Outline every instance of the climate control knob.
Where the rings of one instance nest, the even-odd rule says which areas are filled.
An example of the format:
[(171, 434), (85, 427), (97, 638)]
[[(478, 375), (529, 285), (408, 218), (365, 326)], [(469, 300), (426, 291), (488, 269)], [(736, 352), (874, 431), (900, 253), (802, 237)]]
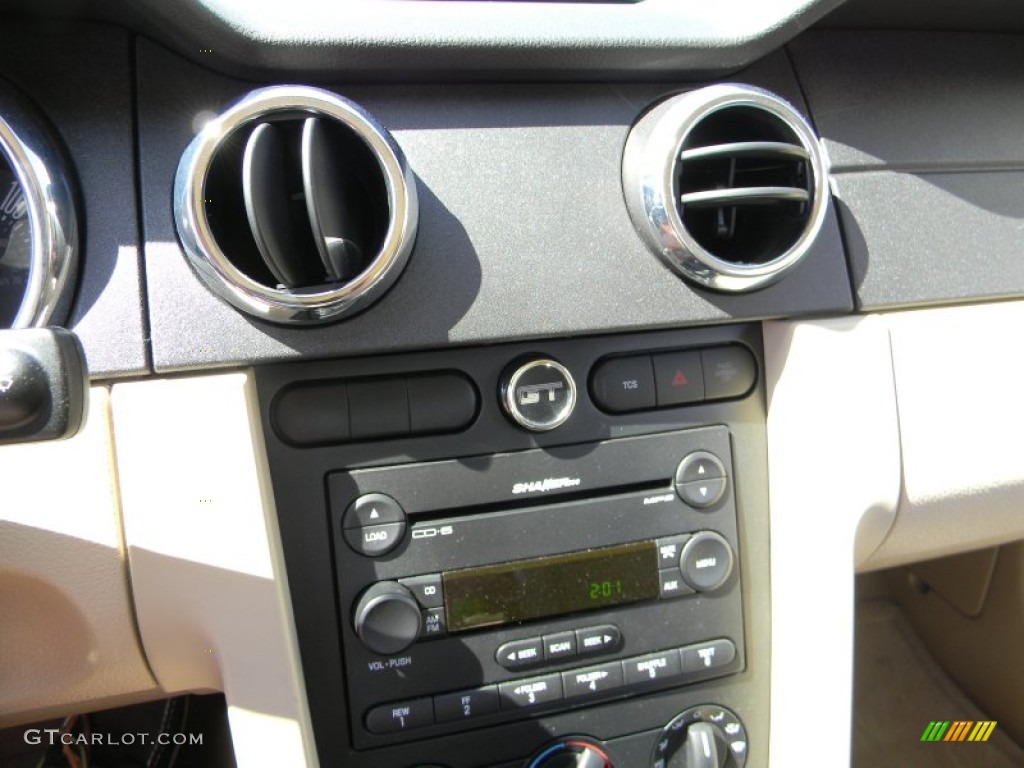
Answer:
[(716, 705), (701, 705), (686, 710), (671, 721), (663, 730), (656, 744), (652, 760), (652, 768), (743, 768), (746, 760), (747, 742), (745, 730), (739, 718), (729, 710)]
[(410, 590), (395, 582), (386, 581), (376, 583), (364, 592), (357, 604), (354, 615), (354, 627), (356, 634), (368, 649), (379, 654), (388, 655), (400, 652), (413, 643), (419, 635), (422, 619), (421, 608)]
[(528, 764), (528, 768), (614, 768), (613, 764), (608, 756), (601, 747), (591, 742), (580, 739), (567, 739), (556, 743), (546, 748)]

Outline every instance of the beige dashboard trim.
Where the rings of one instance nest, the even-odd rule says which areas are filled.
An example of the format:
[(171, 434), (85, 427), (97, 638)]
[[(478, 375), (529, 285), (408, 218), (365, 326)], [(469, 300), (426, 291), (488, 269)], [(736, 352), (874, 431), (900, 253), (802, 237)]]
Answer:
[(854, 566), (868, 558), (883, 541), (892, 523), (900, 492), (900, 442), (888, 329), (882, 317), (865, 317), (801, 323), (765, 323), (764, 334), (768, 403), (767, 427), (771, 521), (771, 583), (772, 621), (770, 765), (805, 765), (808, 755), (817, 755), (817, 762), (838, 768), (848, 765), (851, 739), (854, 596)]
[(274, 505), (251, 371), (180, 379), (131, 382), (113, 386), (113, 415), (125, 531), (140, 632), (153, 673), (167, 692), (224, 691), (238, 768), (316, 768), (318, 762), (308, 709)]
[(91, 711), (161, 696), (144, 658), (137, 635), (121, 537), (109, 415), (109, 392), (97, 385), (90, 390), (85, 424), (80, 432), (69, 440), (0, 447), (0, 702), (0, 728), (73, 712)]
[(1024, 539), (1024, 355), (1020, 350), (1020, 338), (1024, 330), (1024, 301), (1010, 301), (989, 304), (902, 312), (885, 316), (891, 337), (902, 446), (903, 492), (894, 526), (880, 548), (861, 566), (866, 569), (884, 568)]

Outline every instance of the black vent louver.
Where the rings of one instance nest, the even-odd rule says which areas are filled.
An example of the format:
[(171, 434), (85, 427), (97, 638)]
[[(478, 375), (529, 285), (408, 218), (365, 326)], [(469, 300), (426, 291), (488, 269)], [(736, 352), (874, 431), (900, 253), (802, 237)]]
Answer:
[(768, 263), (793, 246), (806, 226), (813, 194), (809, 154), (791, 129), (774, 116), (752, 107), (726, 107), (706, 117), (692, 129), (684, 143), (676, 166), (678, 213), (684, 225), (694, 239), (708, 251), (724, 261), (749, 264)]
[(330, 93), (311, 88), (283, 86), (256, 91), (205, 128), (186, 152), (179, 167), (175, 196), (179, 235), (198, 276), (216, 293), (240, 309), (266, 319), (289, 323), (322, 322), (339, 318), (369, 304), (397, 278), (408, 257), (415, 234), (417, 209), (414, 183), (405, 161), (390, 135), (356, 105)]
[(715, 85), (668, 98), (643, 115), (629, 134), (623, 160), (623, 187), (631, 218), (645, 242), (675, 270), (696, 283), (722, 291), (750, 291), (777, 281), (808, 253), (821, 227), (827, 210), (827, 184), (819, 143), (810, 126), (792, 106), (767, 91), (741, 85)]

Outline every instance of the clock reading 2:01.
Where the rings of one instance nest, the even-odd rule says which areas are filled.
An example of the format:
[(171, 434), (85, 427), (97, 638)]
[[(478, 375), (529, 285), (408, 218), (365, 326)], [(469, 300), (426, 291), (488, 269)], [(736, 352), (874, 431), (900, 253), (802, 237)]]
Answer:
[(660, 586), (657, 549), (654, 541), (643, 541), (442, 573), (449, 634), (469, 630), (593, 610), (659, 598)]
[(621, 596), (623, 592), (621, 580), (606, 580), (598, 582), (591, 582), (589, 585), (589, 597), (592, 602), (599, 602)]

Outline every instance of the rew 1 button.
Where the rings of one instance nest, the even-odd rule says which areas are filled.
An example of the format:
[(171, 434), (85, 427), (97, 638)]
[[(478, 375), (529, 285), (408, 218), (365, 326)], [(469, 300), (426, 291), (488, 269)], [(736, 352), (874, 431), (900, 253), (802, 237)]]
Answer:
[(573, 412), (576, 402), (576, 384), (568, 369), (556, 361), (548, 359), (535, 359), (521, 363), (502, 376), (501, 403), (508, 416), (519, 426), (532, 431), (546, 431), (554, 429), (566, 422)]

